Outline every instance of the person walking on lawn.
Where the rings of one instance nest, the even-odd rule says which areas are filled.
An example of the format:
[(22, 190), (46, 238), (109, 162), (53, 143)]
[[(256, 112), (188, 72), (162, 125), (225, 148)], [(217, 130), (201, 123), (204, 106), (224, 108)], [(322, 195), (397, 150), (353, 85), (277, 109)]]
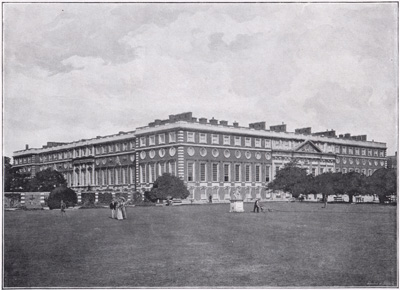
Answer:
[(62, 216), (66, 215), (66, 210), (65, 212), (66, 206), (66, 205), (63, 201), (62, 199), (61, 201), (61, 206), (60, 204), (61, 214)]
[(254, 202), (254, 207), (253, 212), (256, 212), (257, 209), (257, 213), (259, 213), (260, 207), (259, 203), (259, 199), (256, 199), (255, 204)]

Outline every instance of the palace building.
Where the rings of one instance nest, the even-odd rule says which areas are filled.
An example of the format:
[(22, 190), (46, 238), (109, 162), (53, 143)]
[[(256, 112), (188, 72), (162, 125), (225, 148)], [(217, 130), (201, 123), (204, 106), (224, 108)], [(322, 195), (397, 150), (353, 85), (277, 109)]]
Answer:
[(170, 116), (165, 120), (157, 120), (130, 132), (119, 132), (118, 134), (68, 143), (50, 142), (41, 148), (28, 148), (14, 152), (14, 166), (34, 176), (36, 172), (50, 167), (62, 173), (70, 187), (78, 191), (92, 190), (99, 191), (149, 191), (157, 177), (167, 172), (180, 177), (186, 184), (190, 192), (189, 198), (196, 201), (207, 200), (210, 195), (216, 200), (223, 201), (229, 200), (232, 194), (240, 194), (244, 200), (257, 198), (266, 199), (283, 199), (288, 198), (280, 193), (267, 192), (266, 186), (274, 177), (277, 171), (290, 161), (296, 159), (303, 168), (315, 175), (325, 172), (358, 172), (369, 176), (377, 169), (386, 167), (386, 143), (367, 141), (366, 135), (354, 136), (347, 134), (337, 136), (334, 130), (312, 133), (310, 127), (297, 129), (293, 132), (287, 132), (285, 124), (266, 127), (265, 122), (250, 123), (248, 127), (242, 127), (236, 122), (229, 126), (228, 121), (193, 117), (190, 112)]

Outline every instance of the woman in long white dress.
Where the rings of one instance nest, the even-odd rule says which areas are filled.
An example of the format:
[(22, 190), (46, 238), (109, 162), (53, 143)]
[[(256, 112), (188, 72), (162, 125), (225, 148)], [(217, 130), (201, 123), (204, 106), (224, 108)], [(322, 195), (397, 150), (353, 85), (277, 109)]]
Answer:
[(121, 197), (122, 207), (121, 207), (123, 219), (127, 219), (126, 209), (126, 205), (127, 203), (124, 197)]
[(118, 200), (117, 209), (117, 219), (119, 220), (123, 220), (123, 217), (122, 208), (124, 205), (122, 201), (120, 200)]

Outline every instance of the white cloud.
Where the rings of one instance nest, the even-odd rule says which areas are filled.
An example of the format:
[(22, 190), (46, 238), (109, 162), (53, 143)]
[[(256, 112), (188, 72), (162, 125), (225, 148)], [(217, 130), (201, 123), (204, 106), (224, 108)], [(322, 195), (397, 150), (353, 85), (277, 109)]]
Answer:
[[(22, 149), (25, 143), (39, 146), (49, 140), (69, 141), (129, 130), (146, 124), (154, 119), (185, 111), (193, 111), (195, 116), (238, 121), (243, 125), (264, 120), (271, 125), (286, 121), (292, 131), (298, 127), (311, 126), (316, 130), (335, 129), (356, 134), (366, 133), (376, 140), (388, 142), (389, 152), (394, 153), (396, 144), (397, 50), (396, 5), (337, 4), (241, 4), (108, 4), (96, 5), (74, 4), (33, 4), (5, 5), (5, 92), (4, 97), (5, 119), (5, 149), (8, 155), (15, 150)], [(25, 126), (20, 116), (29, 117), (29, 125)], [(38, 16), (31, 19), (30, 13)]]

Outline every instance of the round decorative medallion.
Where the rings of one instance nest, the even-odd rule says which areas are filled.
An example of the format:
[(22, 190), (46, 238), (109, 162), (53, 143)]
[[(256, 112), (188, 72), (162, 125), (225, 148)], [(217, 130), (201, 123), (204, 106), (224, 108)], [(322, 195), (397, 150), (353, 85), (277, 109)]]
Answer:
[(384, 161), (382, 159), (380, 162), (381, 167), (382, 166), (384, 166)]
[(353, 164), (353, 159), (351, 158), (349, 158), (349, 163), (352, 164)]
[[(66, 170), (68, 166), (69, 165), (65, 163), (64, 166), (64, 167)], [(96, 160), (96, 164), (99, 165), (99, 160)]]
[(103, 164), (106, 164), (107, 161), (105, 157), (102, 161)]
[(378, 164), (378, 161), (376, 159), (374, 162), (375, 166), (379, 165)]
[(347, 162), (347, 160), (344, 156), (343, 158), (343, 164), (346, 164)]
[(368, 160), (368, 163), (371, 167), (372, 163), (371, 160)]
[(340, 158), (336, 158), (336, 163), (339, 164), (340, 162)]
[(207, 155), (207, 151), (204, 147), (200, 149), (200, 154), (203, 158), (204, 157)]
[(256, 159), (261, 159), (261, 153), (260, 152), (256, 152), (255, 155)]
[(224, 151), (224, 156), (227, 158), (231, 157), (230, 156), (230, 150), (226, 149)]
[(267, 160), (270, 160), (271, 158), (271, 153), (267, 152), (266, 154), (265, 152), (265, 156)]
[(358, 157), (356, 160), (356, 164), (359, 165), (360, 161)]
[(366, 164), (366, 160), (364, 159), (362, 159), (362, 164), (365, 165)]
[(160, 157), (164, 157), (166, 152), (164, 148), (161, 148), (159, 151), (159, 155)]
[(235, 154), (236, 158), (240, 158), (241, 156), (241, 151), (237, 150), (236, 149)]
[(218, 157), (219, 155), (219, 150), (215, 148), (212, 150), (212, 154), (214, 157)]
[(144, 151), (143, 150), (140, 154), (140, 158), (143, 159), (147, 158), (146, 157), (146, 152)]
[(187, 152), (189, 156), (193, 156), (195, 153), (195, 151), (193, 147), (188, 147)]
[(251, 152), (247, 151), (245, 153), (245, 157), (248, 159), (252, 158), (251, 157)]
[(150, 149), (149, 156), (150, 158), (154, 158), (156, 153), (155, 154), (155, 150), (153, 148), (151, 151)]
[(176, 153), (176, 148), (172, 147), (169, 149), (169, 152), (170, 156), (174, 156)]
[(135, 155), (130, 155), (130, 159), (133, 163), (135, 160)]

